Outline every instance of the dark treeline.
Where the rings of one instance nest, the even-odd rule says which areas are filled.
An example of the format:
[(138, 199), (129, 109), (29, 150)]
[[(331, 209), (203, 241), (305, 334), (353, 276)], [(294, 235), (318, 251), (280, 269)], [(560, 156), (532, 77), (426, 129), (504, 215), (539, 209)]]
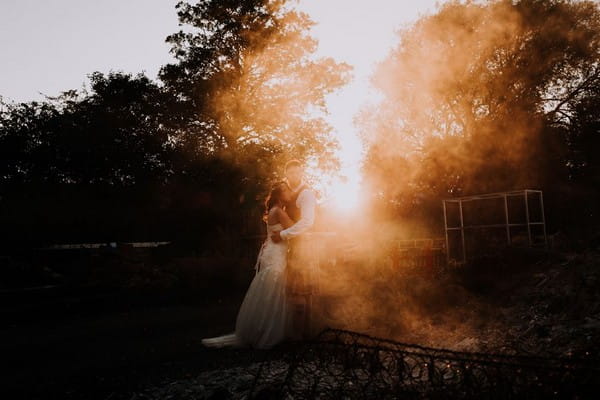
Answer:
[(5, 115), (2, 128), (2, 216), (5, 241), (22, 243), (28, 245), (34, 243), (74, 241), (130, 241), (171, 239), (203, 231), (193, 228), (208, 224), (218, 215), (224, 219), (228, 214), (226, 210), (235, 206), (239, 195), (233, 196), (233, 191), (244, 190), (240, 168), (193, 149), (201, 144), (202, 138), (187, 134), (177, 143), (173, 139), (178, 130), (173, 96), (143, 75), (134, 76), (118, 73), (107, 76), (97, 73), (91, 75), (91, 91), (83, 96), (70, 92), (50, 102), (10, 105)]
[(209, 238), (233, 232), (244, 234), (258, 232), (260, 228), (261, 201), (271, 181), (281, 173), (280, 166), (290, 157), (315, 160), (325, 169), (336, 168), (333, 152), (336, 144), (321, 114), (325, 111), (323, 97), (347, 81), (348, 67), (326, 59), (309, 59), (317, 43), (306, 34), (311, 22), (307, 17), (288, 8), (285, 0), (207, 0), (192, 4), (180, 2), (177, 6), (180, 23), (186, 29), (167, 37), (175, 62), (162, 67), (156, 82), (143, 75), (118, 72), (90, 74), (89, 90), (68, 91), (42, 102), (0, 103), (0, 221), (3, 247), (39, 245), (60, 242), (171, 240), (210, 247)]

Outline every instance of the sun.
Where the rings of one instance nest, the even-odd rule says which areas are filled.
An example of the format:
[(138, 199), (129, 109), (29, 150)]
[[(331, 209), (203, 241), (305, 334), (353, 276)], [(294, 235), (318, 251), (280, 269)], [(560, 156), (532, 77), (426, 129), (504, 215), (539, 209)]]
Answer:
[(316, 57), (332, 57), (336, 60), (345, 62), (353, 67), (353, 80), (345, 87), (327, 96), (328, 115), (326, 119), (331, 126), (340, 146), (338, 154), (341, 166), (340, 174), (344, 179), (315, 174), (319, 189), (323, 196), (323, 202), (341, 211), (350, 212), (360, 209), (362, 203), (361, 166), (363, 160), (364, 144), (359, 137), (358, 129), (354, 122), (354, 118), (364, 105), (376, 102), (379, 95), (370, 87), (370, 78), (376, 65), (387, 56), (398, 39), (397, 31), (404, 24), (416, 19), (419, 15), (435, 7), (437, 0), (404, 1), (390, 0), (373, 0), (368, 4), (355, 0), (338, 0), (318, 1), (300, 0), (297, 5), (299, 10), (308, 14), (315, 23), (310, 32), (318, 43)]
[(340, 171), (338, 175), (332, 175), (328, 173), (320, 173), (313, 170), (311, 174), (313, 178), (314, 186), (320, 193), (320, 203), (322, 207), (337, 212), (345, 214), (352, 214), (356, 212), (361, 208), (363, 201), (363, 196), (361, 182), (361, 177), (358, 172), (348, 173), (350, 171)]
[(330, 189), (330, 197), (331, 205), (339, 211), (348, 212), (353, 212), (358, 210), (360, 206), (360, 188), (349, 182), (338, 181), (333, 184)]

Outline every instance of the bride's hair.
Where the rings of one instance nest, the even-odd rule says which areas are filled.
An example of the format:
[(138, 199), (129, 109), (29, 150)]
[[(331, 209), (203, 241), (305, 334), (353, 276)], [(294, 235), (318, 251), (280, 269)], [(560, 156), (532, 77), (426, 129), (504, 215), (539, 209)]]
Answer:
[(264, 219), (266, 219), (271, 208), (281, 201), (281, 198), (284, 192), (285, 188), (286, 182), (280, 181), (273, 185), (268, 196), (265, 201), (265, 206)]

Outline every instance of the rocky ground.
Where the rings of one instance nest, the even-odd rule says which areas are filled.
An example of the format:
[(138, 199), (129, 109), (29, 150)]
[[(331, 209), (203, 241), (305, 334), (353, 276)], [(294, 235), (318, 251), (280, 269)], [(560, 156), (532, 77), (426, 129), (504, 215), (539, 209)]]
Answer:
[[(540, 259), (527, 260), (509, 259), (498, 261), (485, 260), (471, 267), (472, 276), (465, 278), (469, 271), (464, 272), (459, 286), (452, 286), (460, 292), (466, 307), (455, 306), (449, 313), (456, 317), (448, 319), (450, 326), (456, 325), (454, 330), (437, 324), (421, 331), (438, 332), (438, 334), (425, 334), (424, 341), (433, 346), (460, 350), (559, 357), (599, 357), (600, 344), (600, 251), (590, 250), (582, 253), (553, 253)], [(473, 271), (477, 268), (493, 268), (497, 271), (491, 274)], [(418, 340), (419, 333), (413, 339)]]

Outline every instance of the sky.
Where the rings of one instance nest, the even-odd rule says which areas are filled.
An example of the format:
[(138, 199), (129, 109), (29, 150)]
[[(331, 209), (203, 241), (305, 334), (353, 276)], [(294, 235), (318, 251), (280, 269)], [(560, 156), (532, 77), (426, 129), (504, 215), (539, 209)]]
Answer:
[(95, 71), (106, 72), (113, 70), (135, 73), (143, 71), (154, 78), (160, 66), (172, 60), (165, 40), (166, 36), (179, 30), (175, 6), (176, 0), (0, 0), (0, 95), (7, 100), (21, 101), (42, 100), (44, 95), (54, 96), (68, 89), (80, 89), (87, 80), (87, 75)]
[[(83, 88), (87, 81), (87, 75), (95, 71), (107, 73), (112, 70), (131, 73), (144, 72), (151, 78), (155, 78), (160, 66), (172, 61), (165, 37), (179, 30), (175, 6), (178, 0), (1, 0), (0, 5), (0, 96), (9, 101), (43, 100), (44, 95), (54, 96), (65, 90)], [(327, 56), (346, 62), (354, 67), (353, 80), (348, 86), (328, 98), (329, 119), (341, 144), (342, 174), (349, 178), (344, 187), (338, 185), (337, 191), (347, 190), (347, 197), (353, 196), (360, 181), (361, 146), (352, 122), (353, 116), (365, 102), (373, 101), (377, 94), (369, 90), (369, 77), (375, 64), (383, 59), (398, 39), (396, 31), (425, 13), (435, 10), (435, 0), (300, 0), (298, 7), (309, 14), (316, 24), (311, 33), (319, 40), (318, 56)]]

